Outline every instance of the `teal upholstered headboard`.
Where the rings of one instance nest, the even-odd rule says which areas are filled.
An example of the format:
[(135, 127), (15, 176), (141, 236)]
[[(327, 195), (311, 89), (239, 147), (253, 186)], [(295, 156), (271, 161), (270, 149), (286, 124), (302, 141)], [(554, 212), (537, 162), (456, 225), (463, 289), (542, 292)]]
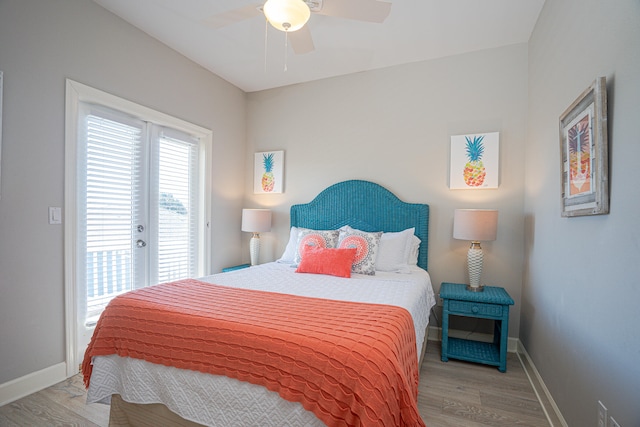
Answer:
[(421, 241), (418, 259), (418, 265), (427, 271), (428, 259), (428, 237), (429, 205), (423, 204), (405, 203), (387, 189), (373, 182), (358, 180), (349, 180), (332, 185), (321, 192), (310, 203), (294, 205), (290, 209), (291, 226), (322, 230), (337, 229), (345, 225), (368, 232), (382, 231), (387, 232), (396, 232), (415, 227), (415, 234)]

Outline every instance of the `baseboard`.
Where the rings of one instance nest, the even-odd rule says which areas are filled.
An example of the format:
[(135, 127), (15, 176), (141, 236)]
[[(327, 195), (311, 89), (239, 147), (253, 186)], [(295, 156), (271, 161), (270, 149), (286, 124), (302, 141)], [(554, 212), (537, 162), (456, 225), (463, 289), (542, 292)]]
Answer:
[(33, 393), (39, 391), (66, 379), (66, 363), (63, 362), (58, 364), (7, 382), (0, 385), (0, 406), (7, 404)]
[(550, 392), (546, 386), (536, 367), (522, 343), (518, 339), (518, 349), (517, 354), (520, 361), (539, 400), (551, 427), (561, 426), (562, 427), (568, 427), (568, 425), (561, 413)]

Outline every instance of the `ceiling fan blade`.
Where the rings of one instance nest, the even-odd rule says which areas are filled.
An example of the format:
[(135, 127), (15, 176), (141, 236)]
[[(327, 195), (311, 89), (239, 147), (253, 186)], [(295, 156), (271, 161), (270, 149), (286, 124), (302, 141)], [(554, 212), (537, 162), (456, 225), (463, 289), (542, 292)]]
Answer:
[(303, 27), (296, 31), (288, 33), (289, 40), (293, 50), (297, 54), (304, 54), (312, 51), (315, 49), (313, 41), (310, 30), (308, 25), (304, 25)]
[(391, 3), (375, 0), (321, 0), (322, 8), (315, 13), (329, 16), (340, 17), (357, 20), (378, 23), (382, 23), (386, 19), (390, 12), (391, 8)]
[(216, 29), (224, 27), (259, 15), (263, 15), (261, 8), (263, 4), (252, 4), (239, 8), (226, 11), (209, 17), (203, 20), (205, 24)]

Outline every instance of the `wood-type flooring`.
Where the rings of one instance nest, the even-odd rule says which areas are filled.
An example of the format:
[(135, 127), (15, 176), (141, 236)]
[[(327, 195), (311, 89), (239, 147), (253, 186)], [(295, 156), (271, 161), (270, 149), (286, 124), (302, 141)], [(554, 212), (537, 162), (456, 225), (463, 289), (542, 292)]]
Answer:
[[(440, 342), (430, 341), (421, 371), (418, 401), (419, 410), (427, 427), (512, 427), (516, 426), (545, 427), (559, 425), (552, 417), (550, 422), (516, 353), (508, 353), (507, 373), (501, 373), (494, 367), (451, 360), (444, 364), (440, 359)], [(100, 404), (85, 404), (86, 394), (80, 373), (46, 389), (0, 407), (0, 427), (25, 426), (42, 427), (67, 426), (108, 426), (108, 406)]]

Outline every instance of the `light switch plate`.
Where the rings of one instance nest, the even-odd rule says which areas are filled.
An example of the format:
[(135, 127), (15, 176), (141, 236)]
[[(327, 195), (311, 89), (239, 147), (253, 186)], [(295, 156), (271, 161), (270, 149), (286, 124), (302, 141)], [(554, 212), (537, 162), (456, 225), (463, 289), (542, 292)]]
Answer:
[(49, 224), (61, 224), (62, 222), (62, 217), (61, 208), (59, 207), (49, 207)]

